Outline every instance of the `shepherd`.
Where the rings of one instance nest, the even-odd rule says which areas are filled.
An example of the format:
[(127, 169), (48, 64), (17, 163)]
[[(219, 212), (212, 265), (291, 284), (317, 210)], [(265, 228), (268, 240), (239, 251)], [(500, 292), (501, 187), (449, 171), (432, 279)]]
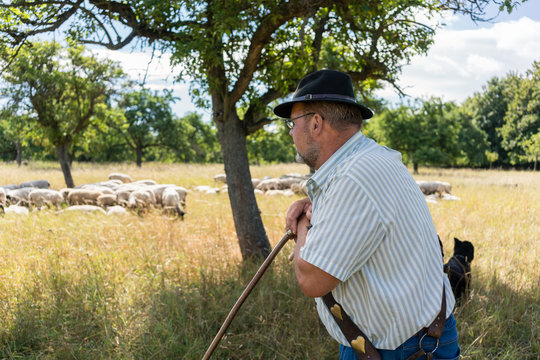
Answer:
[(286, 213), (286, 229), (295, 233), (294, 268), (299, 285), (304, 294), (315, 299), (319, 316), (331, 336), (340, 344), (339, 359), (458, 359), (460, 355), (455, 319), (453, 315), (455, 300), (447, 277), (444, 273), (439, 240), (424, 196), (402, 160), (399, 152), (380, 145), (362, 134), (362, 121), (373, 117), (373, 111), (356, 101), (351, 78), (347, 73), (331, 70), (321, 70), (309, 74), (300, 81), (292, 99), (275, 107), (273, 113), (285, 119), (296, 147), (298, 157), (316, 171), (307, 182), (308, 197), (293, 203)]

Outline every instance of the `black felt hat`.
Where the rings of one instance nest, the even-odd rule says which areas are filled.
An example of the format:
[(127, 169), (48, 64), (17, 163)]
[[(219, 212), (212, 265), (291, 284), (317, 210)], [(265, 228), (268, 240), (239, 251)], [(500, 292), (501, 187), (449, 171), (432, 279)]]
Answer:
[(300, 81), (296, 90), (291, 100), (278, 105), (273, 110), (278, 117), (289, 118), (294, 104), (300, 102), (325, 101), (344, 103), (353, 105), (360, 108), (363, 119), (368, 119), (373, 116), (373, 112), (365, 106), (356, 102), (351, 77), (347, 74), (339, 71), (326, 69), (314, 72), (306, 76)]

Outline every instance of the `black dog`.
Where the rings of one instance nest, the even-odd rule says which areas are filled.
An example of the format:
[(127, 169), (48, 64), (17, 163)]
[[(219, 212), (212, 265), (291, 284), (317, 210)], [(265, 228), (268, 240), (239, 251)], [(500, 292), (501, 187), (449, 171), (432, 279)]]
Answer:
[(444, 270), (448, 275), (456, 301), (460, 303), (463, 295), (467, 296), (471, 280), (471, 263), (474, 257), (474, 247), (472, 243), (468, 241), (462, 241), (457, 238), (454, 238), (455, 245), (454, 248), (454, 253), (452, 257), (444, 266)]

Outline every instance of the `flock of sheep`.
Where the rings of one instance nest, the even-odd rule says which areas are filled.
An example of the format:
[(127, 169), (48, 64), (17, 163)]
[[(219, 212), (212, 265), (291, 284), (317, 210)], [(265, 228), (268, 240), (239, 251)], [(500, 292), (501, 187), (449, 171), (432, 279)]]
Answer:
[[(73, 211), (100, 212), (108, 215), (126, 213), (129, 209), (140, 214), (158, 208), (169, 216), (175, 216), (183, 219), (185, 212), (187, 189), (174, 184), (159, 184), (153, 180), (141, 180), (135, 181), (128, 175), (120, 173), (111, 173), (106, 181), (82, 185), (75, 188), (66, 188), (59, 190), (50, 189), (50, 183), (46, 180), (37, 180), (14, 184), (0, 186), (0, 212), (9, 213), (28, 214), (29, 209), (35, 209), (54, 208), (60, 211)], [(306, 185), (309, 175), (289, 174), (276, 178), (252, 179), (255, 194), (290, 196), (296, 194), (307, 195)], [(434, 181), (416, 181), (425, 196), (427, 202), (436, 203), (438, 199), (449, 200), (460, 200), (451, 194), (451, 187), (449, 183)], [(194, 187), (193, 191), (211, 194), (227, 192), (227, 181), (224, 173), (214, 176), (214, 182), (225, 184), (220, 188), (203, 185)]]
[(153, 180), (144, 180), (134, 181), (129, 175), (118, 173), (113, 173), (108, 176), (108, 181), (82, 185), (75, 188), (66, 188), (59, 190), (50, 189), (50, 183), (46, 180), (37, 180), (16, 184), (0, 186), (0, 207), (6, 213), (28, 214), (28, 209), (60, 208), (65, 204), (69, 205), (63, 211), (101, 212), (109, 215), (128, 212), (126, 209), (134, 210), (138, 213), (146, 212), (153, 208), (161, 208), (164, 213), (177, 216), (183, 219), (187, 192), (185, 188), (172, 184), (159, 184)]

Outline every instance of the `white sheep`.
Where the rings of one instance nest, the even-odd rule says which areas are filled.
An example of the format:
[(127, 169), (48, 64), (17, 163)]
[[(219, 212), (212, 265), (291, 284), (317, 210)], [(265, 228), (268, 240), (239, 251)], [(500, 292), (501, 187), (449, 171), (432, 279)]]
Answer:
[(307, 195), (307, 188), (306, 183), (307, 185), (307, 180), (303, 180), (305, 181), (300, 181), (302, 182), (292, 184), (290, 188), (295, 194), (306, 195)]
[(292, 196), (294, 195), (293, 191), (289, 189), (284, 189), (286, 190), (269, 190), (264, 193), (265, 196)]
[(108, 207), (106, 213), (108, 216), (115, 215), (121, 215), (128, 214), (127, 210), (125, 208), (121, 206), (116, 205), (114, 206)]
[(219, 188), (215, 188), (205, 185), (198, 185), (200, 186), (196, 186), (193, 190), (197, 192), (208, 194), (218, 194), (219, 192)]
[(127, 206), (131, 209), (147, 210), (153, 207), (155, 207), (156, 203), (154, 194), (151, 190), (147, 189), (140, 189), (132, 192), (129, 196)]
[(424, 181), (420, 180), (415, 182), (417, 183), (424, 195), (430, 195), (436, 193), (440, 196), (445, 192), (449, 194), (451, 193), (451, 186), (450, 184), (446, 182), (434, 181)]
[(154, 180), (149, 179), (146, 179), (142, 180), (134, 181), (133, 184), (137, 184), (150, 185), (157, 185), (157, 182)]
[(183, 219), (185, 213), (180, 206), (181, 202), (180, 197), (178, 193), (174, 187), (169, 187), (164, 190), (162, 196), (162, 202), (165, 213), (170, 213), (175, 212), (179, 217)]
[(225, 174), (219, 174), (215, 176), (213, 177), (215, 178), (213, 178), (215, 182), (221, 182), (225, 184), (227, 183), (226, 176)]
[(69, 193), (67, 197), (68, 203), (71, 205), (96, 205), (98, 197), (104, 195), (101, 191), (97, 191), (89, 189), (72, 189)]
[(109, 180), (119, 180), (123, 182), (124, 183), (128, 183), (133, 182), (133, 180), (129, 175), (121, 173), (110, 173), (108, 177)]
[(16, 205), (12, 205), (4, 209), (5, 214), (27, 215), (29, 214), (29, 212), (28, 208), (22, 206)]
[(156, 205), (162, 205), (162, 195), (165, 189), (169, 187), (173, 187), (176, 185), (172, 184), (155, 184), (157, 185), (152, 185), (148, 187), (151, 191), (153, 191), (156, 201)]
[(19, 204), (28, 205), (29, 200), (28, 196), (32, 191), (36, 189), (37, 188), (31, 187), (26, 187), (24, 188), (20, 188), (8, 191), (6, 194), (7, 202), (8, 200), (9, 204), (16, 205), (21, 205)]
[(59, 191), (50, 189), (36, 189), (29, 193), (29, 200), (30, 206), (36, 206), (39, 210), (42, 206), (53, 207), (53, 205), (56, 209), (61, 205), (64, 200), (63, 195)]
[(103, 194), (97, 198), (97, 205), (105, 208), (106, 207), (115, 206), (117, 203), (117, 196), (114, 194)]
[(265, 192), (269, 190), (280, 190), (281, 188), (281, 184), (280, 179), (272, 178), (268, 179), (265, 179), (260, 181), (256, 188), (260, 190)]
[(106, 214), (105, 210), (102, 208), (98, 206), (92, 205), (73, 205), (65, 209), (65, 211), (70, 211), (68, 212), (77, 211), (91, 213), (97, 213)]

